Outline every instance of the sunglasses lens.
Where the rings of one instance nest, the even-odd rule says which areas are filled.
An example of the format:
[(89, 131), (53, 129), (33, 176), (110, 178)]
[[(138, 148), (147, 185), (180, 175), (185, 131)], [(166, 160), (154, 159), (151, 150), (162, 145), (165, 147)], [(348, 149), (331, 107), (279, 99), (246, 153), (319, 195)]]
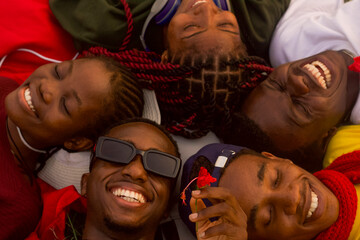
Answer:
[(166, 155), (158, 152), (148, 152), (147, 154), (146, 161), (147, 167), (152, 171), (158, 174), (168, 177), (176, 177), (179, 166), (178, 159)]
[(109, 161), (117, 163), (128, 163), (132, 160), (131, 157), (133, 151), (132, 147), (124, 143), (116, 141), (114, 141), (110, 139), (105, 139), (102, 145), (101, 150), (101, 158), (102, 158)]

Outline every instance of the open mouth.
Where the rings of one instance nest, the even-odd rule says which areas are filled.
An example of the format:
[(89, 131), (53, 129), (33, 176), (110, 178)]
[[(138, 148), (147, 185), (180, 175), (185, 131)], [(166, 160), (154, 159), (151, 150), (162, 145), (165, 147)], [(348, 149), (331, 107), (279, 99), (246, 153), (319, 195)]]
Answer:
[(28, 88), (26, 88), (24, 92), (24, 97), (25, 99), (27, 104), (31, 110), (35, 113), (36, 113), (36, 110), (32, 102), (32, 98), (31, 96), (30, 89)]
[(313, 214), (317, 208), (318, 206), (318, 197), (316, 193), (311, 190), (310, 189), (311, 193), (311, 202), (310, 207), (307, 214), (306, 219), (310, 218)]
[(313, 76), (318, 82), (323, 89), (327, 89), (330, 87), (331, 83), (331, 74), (329, 70), (326, 66), (326, 65), (319, 61), (315, 61), (313, 62), (309, 64), (309, 63), (303, 66), (303, 68), (310, 72)]
[(197, 1), (191, 6), (194, 7), (200, 4), (208, 2), (205, 0), (200, 0), (198, 1)]
[(111, 193), (117, 197), (119, 197), (124, 200), (130, 202), (141, 203), (145, 203), (146, 201), (145, 197), (140, 193), (138, 192), (127, 190), (128, 189), (117, 188), (112, 191), (113, 192)]

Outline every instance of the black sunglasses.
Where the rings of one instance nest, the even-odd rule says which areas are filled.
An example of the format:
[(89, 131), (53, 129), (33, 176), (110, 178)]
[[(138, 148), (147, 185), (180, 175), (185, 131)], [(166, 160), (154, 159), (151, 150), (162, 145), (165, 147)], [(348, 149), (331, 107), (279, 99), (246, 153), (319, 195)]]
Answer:
[(128, 142), (113, 138), (103, 136), (98, 139), (95, 152), (95, 157), (103, 160), (115, 163), (125, 164), (129, 164), (133, 160), (136, 155), (140, 154), (142, 158), (143, 165), (146, 170), (157, 174), (163, 176), (171, 178), (176, 178), (179, 172), (181, 164), (181, 160), (175, 156), (156, 150), (149, 150), (145, 151), (135, 148), (135, 146)]

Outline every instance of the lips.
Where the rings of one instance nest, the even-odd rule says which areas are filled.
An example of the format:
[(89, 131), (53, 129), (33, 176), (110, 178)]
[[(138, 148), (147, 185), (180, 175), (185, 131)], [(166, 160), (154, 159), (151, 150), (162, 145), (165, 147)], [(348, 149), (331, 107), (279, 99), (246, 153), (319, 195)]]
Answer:
[(330, 87), (331, 83), (331, 74), (329, 70), (325, 64), (319, 61), (314, 61), (311, 63), (306, 64), (302, 67), (306, 70), (315, 78), (319, 86), (320, 85), (323, 89), (327, 89)]

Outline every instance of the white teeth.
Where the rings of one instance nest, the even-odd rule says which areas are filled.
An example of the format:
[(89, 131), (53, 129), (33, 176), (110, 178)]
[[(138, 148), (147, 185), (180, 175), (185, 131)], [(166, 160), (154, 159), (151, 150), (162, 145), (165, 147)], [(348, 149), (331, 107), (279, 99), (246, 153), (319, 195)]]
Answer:
[(199, 0), (201, 1), (197, 1), (191, 6), (193, 7), (197, 5), (202, 3), (206, 3), (208, 1), (204, 0)]
[[(331, 75), (329, 70), (322, 62), (318, 61), (315, 61), (310, 64), (307, 64), (303, 67), (306, 69), (317, 79), (321, 86), (326, 90), (331, 82)], [(318, 67), (322, 70), (325, 77), (325, 79), (322, 75)]]
[(31, 110), (34, 112), (36, 111), (32, 103), (32, 99), (30, 94), (30, 90), (28, 87), (24, 92), (24, 96), (27, 103)]
[(307, 215), (307, 218), (310, 218), (315, 210), (317, 209), (318, 205), (318, 197), (312, 190), (311, 193), (311, 203), (310, 208)]
[(140, 193), (132, 191), (119, 188), (112, 191), (113, 195), (114, 195), (121, 198), (126, 201), (131, 202), (136, 202), (145, 203), (145, 197)]

